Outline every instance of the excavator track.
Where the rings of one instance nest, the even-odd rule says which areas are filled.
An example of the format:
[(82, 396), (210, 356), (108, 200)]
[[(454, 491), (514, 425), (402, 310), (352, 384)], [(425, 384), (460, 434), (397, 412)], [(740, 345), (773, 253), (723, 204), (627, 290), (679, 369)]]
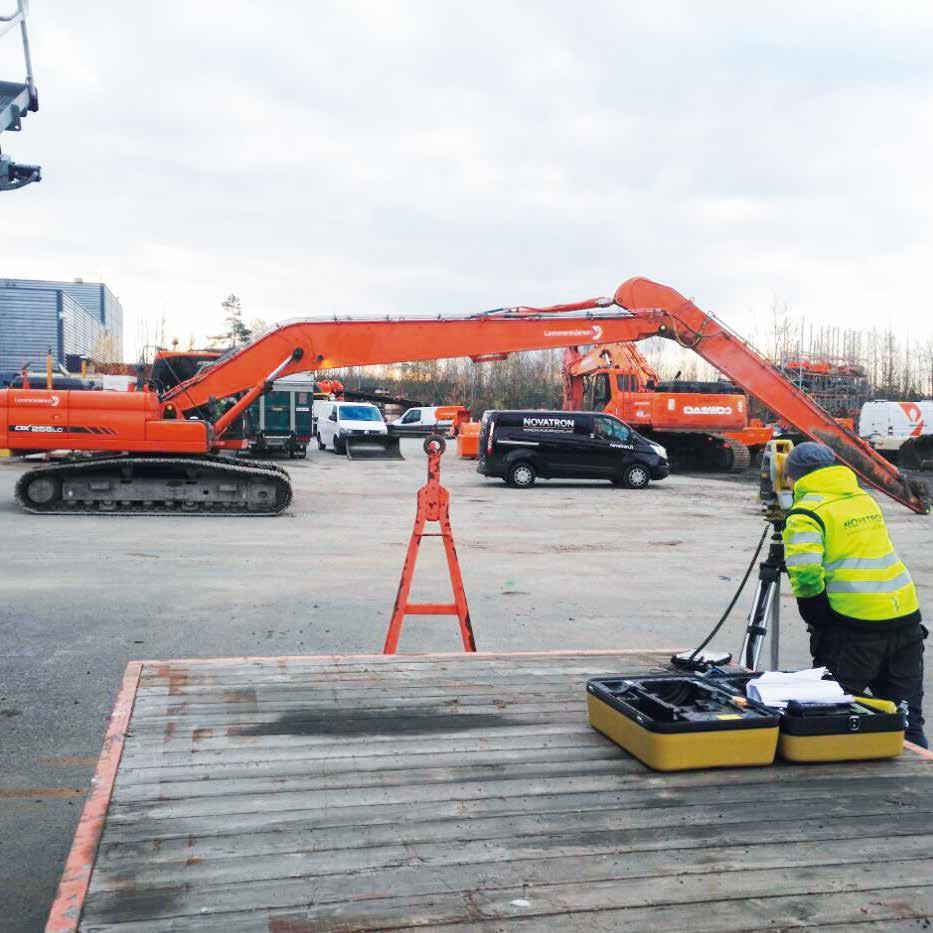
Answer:
[(15, 489), (16, 499), (25, 510), (38, 514), (153, 514), (265, 516), (281, 514), (292, 501), (292, 489), (288, 473), (276, 464), (256, 463), (245, 464), (222, 457), (127, 456), (69, 460), (32, 469), (20, 478)]
[(723, 440), (726, 450), (731, 451), (731, 462), (728, 468), (728, 472), (737, 473), (743, 473), (749, 468), (751, 461), (751, 455), (747, 446), (741, 442), (730, 438), (723, 438)]

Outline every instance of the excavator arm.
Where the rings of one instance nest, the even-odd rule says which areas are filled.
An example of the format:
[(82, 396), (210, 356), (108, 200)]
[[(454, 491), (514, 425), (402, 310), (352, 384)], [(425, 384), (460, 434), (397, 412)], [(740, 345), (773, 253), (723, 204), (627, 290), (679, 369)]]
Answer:
[(667, 314), (663, 335), (692, 350), (807, 436), (830, 447), (840, 461), (851, 468), (867, 483), (918, 513), (925, 514), (930, 511), (930, 495), (926, 485), (909, 479), (857, 437), (840, 425), (807, 395), (787, 380), (778, 369), (743, 340), (674, 289), (643, 278), (633, 278), (620, 285), (614, 296), (615, 305), (631, 310), (647, 308)]
[[(245, 347), (221, 359), (171, 390), (160, 400), (184, 411), (201, 408), (214, 399), (244, 394), (255, 398), (271, 378), (307, 371), (467, 356), (478, 358), (499, 354), (582, 345), (636, 341), (658, 335), (691, 349), (806, 435), (831, 447), (839, 459), (871, 485), (918, 513), (929, 512), (929, 495), (925, 487), (912, 482), (849, 431), (842, 427), (746, 342), (672, 288), (641, 278), (632, 278), (621, 285), (612, 299), (598, 298), (544, 308), (505, 308), (472, 316), (392, 319), (317, 319), (286, 322)], [(232, 419), (229, 412), (214, 429), (220, 434)]]
[[(163, 398), (186, 410), (207, 404), (211, 399), (232, 396), (248, 389), (289, 360), (277, 377), (307, 371), (467, 356), (478, 358), (542, 349), (562, 349), (570, 344), (634, 341), (658, 334), (667, 317), (662, 311), (633, 314), (627, 310), (593, 305), (596, 310), (571, 315), (548, 309), (513, 308), (467, 317), (436, 317), (429, 319), (314, 319), (284, 323), (243, 348), (223, 358), (169, 391)], [(301, 360), (290, 360), (296, 348), (303, 350)], [(611, 304), (610, 299), (592, 299)]]

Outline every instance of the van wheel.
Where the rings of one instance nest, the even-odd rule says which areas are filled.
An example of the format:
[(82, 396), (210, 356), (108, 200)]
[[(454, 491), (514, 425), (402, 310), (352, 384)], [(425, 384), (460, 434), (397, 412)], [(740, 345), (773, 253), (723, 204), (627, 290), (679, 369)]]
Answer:
[(341, 439), (335, 435), (333, 442), (333, 449), (336, 454), (346, 454), (346, 439)]
[(625, 468), (622, 473), (621, 480), (613, 481), (617, 485), (621, 485), (633, 489), (644, 489), (649, 485), (650, 479), (650, 473), (645, 467), (639, 464), (632, 464)]
[(324, 443), (319, 432), (316, 436), (318, 448), (320, 450), (325, 450), (326, 448)]
[(509, 469), (507, 483), (514, 488), (529, 488), (533, 486), (536, 480), (536, 473), (532, 465), (526, 461), (522, 461), (515, 464)]

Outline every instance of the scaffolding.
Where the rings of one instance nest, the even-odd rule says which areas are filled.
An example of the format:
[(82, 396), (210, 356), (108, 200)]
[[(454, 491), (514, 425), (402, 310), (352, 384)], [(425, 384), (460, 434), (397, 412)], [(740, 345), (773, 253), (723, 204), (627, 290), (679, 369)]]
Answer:
[(834, 418), (853, 419), (857, 417), (862, 406), (872, 395), (868, 372), (864, 362), (850, 357), (838, 356), (833, 357), (807, 352), (788, 355), (780, 361), (779, 366), (786, 378), (807, 394)]

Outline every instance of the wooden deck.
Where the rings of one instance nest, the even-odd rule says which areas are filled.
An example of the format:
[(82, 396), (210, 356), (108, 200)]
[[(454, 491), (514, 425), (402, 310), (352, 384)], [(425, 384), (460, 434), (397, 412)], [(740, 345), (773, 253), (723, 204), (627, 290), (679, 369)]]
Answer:
[(911, 750), (893, 762), (759, 768), (660, 775), (647, 769), (586, 726), (584, 683), (590, 676), (657, 670), (665, 656), (645, 652), (253, 659), (146, 662), (130, 665), (48, 928), (53, 931), (349, 931), (434, 926), (460, 930), (641, 931), (785, 930), (792, 929), (926, 930), (933, 907), (933, 761)]

